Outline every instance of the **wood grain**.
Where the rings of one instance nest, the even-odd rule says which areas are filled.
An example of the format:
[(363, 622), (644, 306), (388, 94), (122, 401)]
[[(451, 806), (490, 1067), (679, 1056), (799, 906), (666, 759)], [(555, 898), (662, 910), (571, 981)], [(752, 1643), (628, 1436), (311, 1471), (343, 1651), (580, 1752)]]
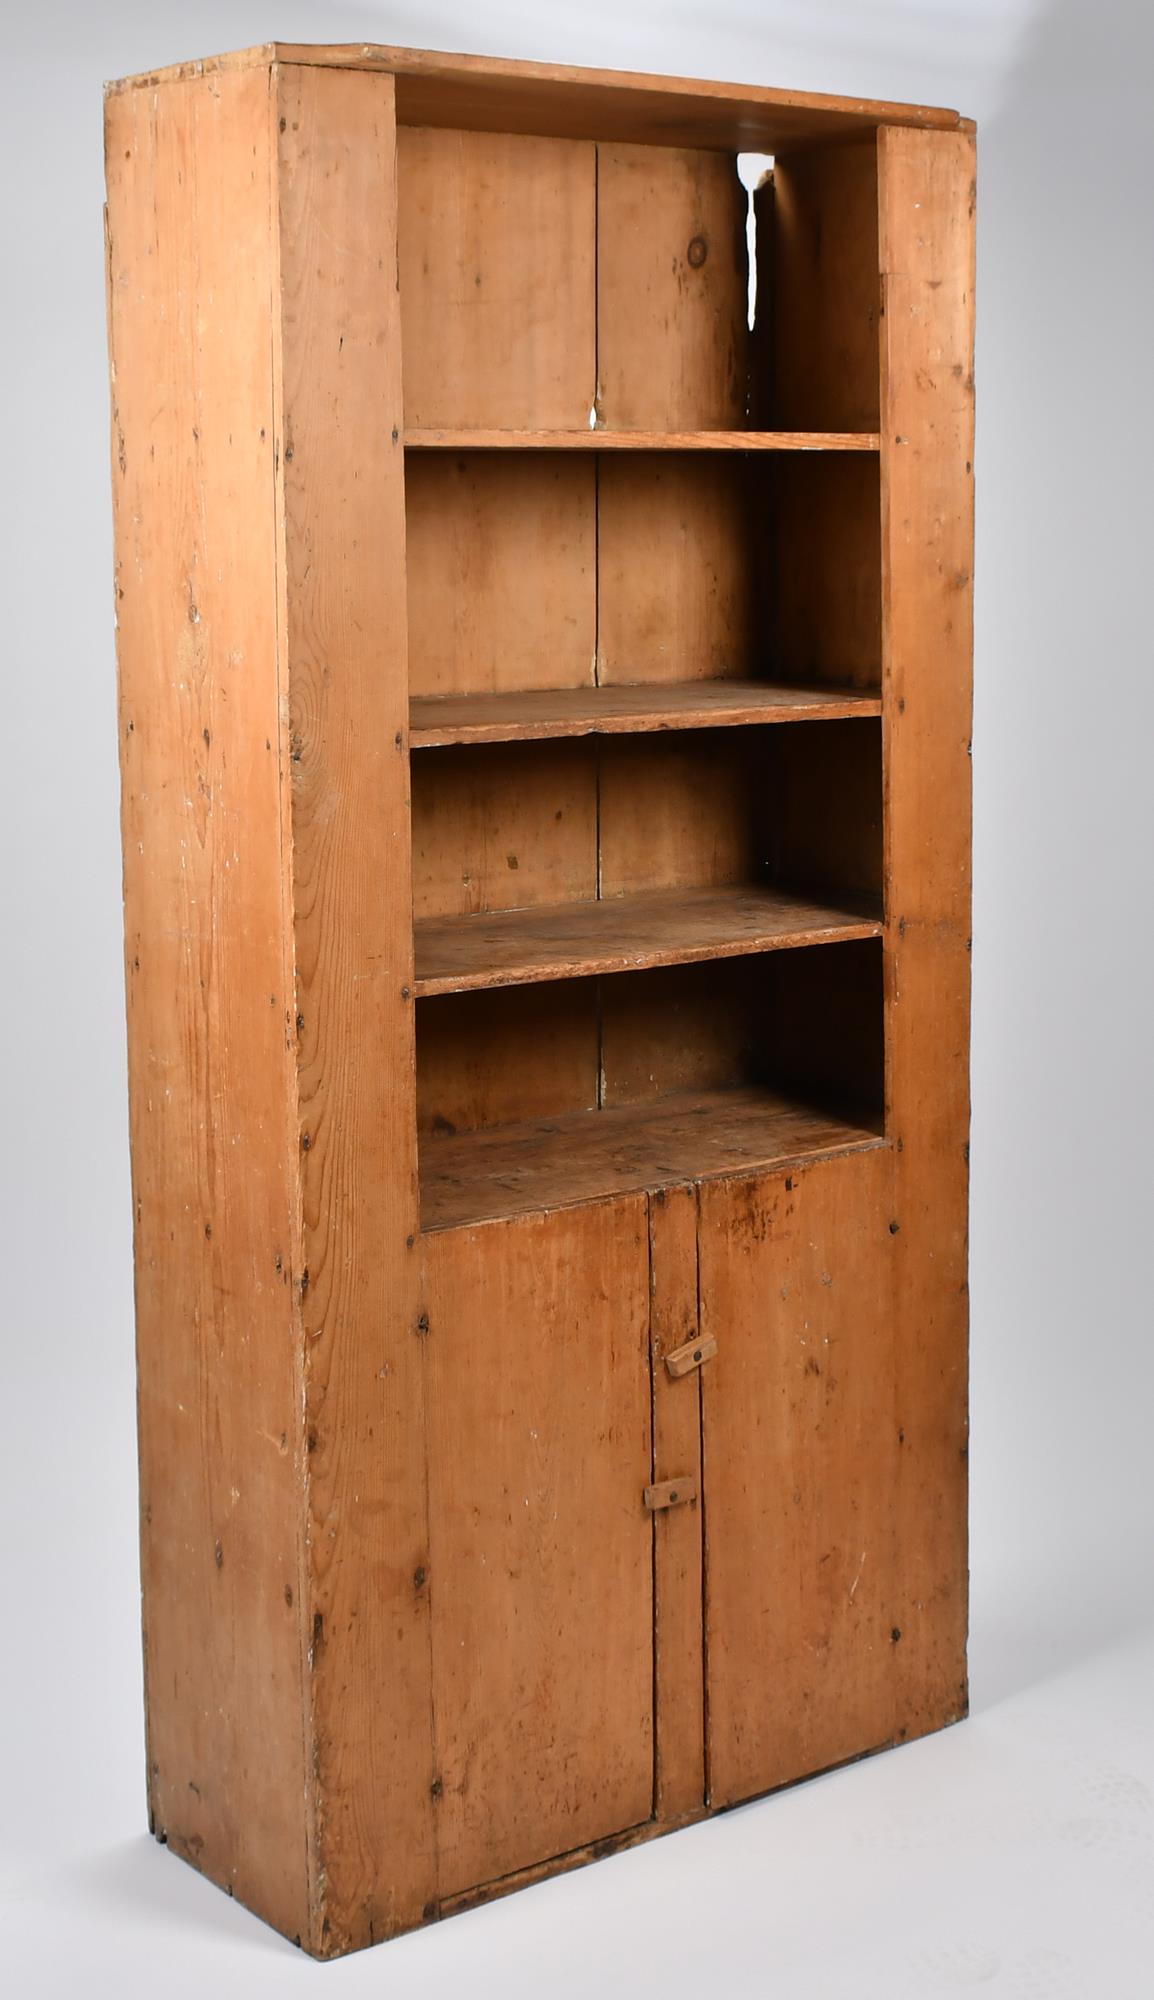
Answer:
[(765, 512), (767, 534), (762, 541), (768, 589), (764, 612), (771, 657), (796, 676), (878, 690), (882, 675), (881, 512), (878, 466), (873, 459), (842, 457), (781, 458), (772, 463), (772, 496)]
[(895, 1657), (901, 1638), (895, 1614), (893, 1492), (899, 1451), (894, 1372), (893, 1154), (887, 1149), (759, 1179), (705, 1185), (700, 1192), (700, 1331), (718, 1337), (719, 1353), (701, 1375), (703, 1406), (708, 1800), (715, 1807), (731, 1804), (890, 1741), (895, 1732)]
[(599, 424), (615, 432), (733, 431), (747, 424), (747, 261), (744, 237), (746, 202), (733, 158), (705, 151), (603, 144), (597, 148), (597, 405)]
[(767, 855), (760, 835), (761, 799), (773, 753), (765, 736), (743, 731), (737, 734), (648, 736), (610, 739), (601, 746), (598, 819), (600, 895), (607, 900), (682, 888), (693, 890), (760, 884), (766, 879)]
[(499, 1217), (568, 1207), (610, 1194), (681, 1185), (833, 1153), (868, 1149), (881, 1145), (880, 1122), (851, 1122), (764, 1087), (671, 1094), (657, 1103), (567, 1115), (427, 1142), (422, 1149), (422, 1228), (430, 1232)]
[[(811, 956), (808, 950), (660, 968), (599, 981), (601, 1032), (601, 1100), (604, 1105), (650, 1102), (676, 1091), (712, 1091), (766, 1080), (772, 1035), (767, 976), (778, 965)], [(859, 946), (839, 945), (838, 950), (857, 951)]]
[(468, 743), (493, 743), (578, 736), (729, 727), (879, 715), (880, 698), (853, 688), (773, 681), (726, 679), (659, 684), (639, 682), (566, 689), (541, 689), (522, 692), (414, 698), (410, 705), (410, 741), (413, 749)]
[(310, 1906), (304, 1802), (309, 1781), (301, 1620), (304, 1525), (299, 1499), (304, 1457), (299, 1329), (292, 961), (287, 923), (289, 750), (277, 649), (277, 539), (272, 497), (276, 428), (270, 363), (274, 280), (269, 224), (273, 185), (268, 71), (250, 70), (110, 98), (107, 106), (108, 254), (130, 1115), (135, 1244), (142, 1571), (150, 1824), (169, 1846), (289, 1936), (309, 1936)]
[(597, 767), (585, 743), (464, 748), (416, 761), (412, 774), (413, 910), (418, 920), (596, 896), (598, 865)]
[(419, 996), (723, 958), (881, 934), (881, 914), (872, 899), (846, 897), (837, 903), (813, 901), (785, 890), (739, 888), (675, 890), (590, 902), (504, 911), (481, 916), (422, 922), (415, 927), (416, 991)]
[(403, 334), (405, 423), (409, 426), (576, 427), (587, 422), (596, 387), (595, 222), (596, 149), (591, 143), (505, 134), (402, 128), (398, 133), (398, 244)]
[(742, 149), (776, 152), (796, 144), (837, 137), (884, 123), (948, 129), (968, 128), (956, 110), (733, 84), (367, 44), (315, 45), (268, 43), (238, 53), (140, 74), (108, 86), (113, 93), (270, 61), (384, 71), (396, 77), (398, 120), (403, 124), (616, 139), (661, 145), (716, 147), (732, 153)]
[(683, 452), (876, 453), (880, 445), (877, 432), (775, 431), (746, 429), (644, 430), (598, 428), (478, 428), (412, 427), (405, 430), (404, 443), (411, 452), (518, 451), (621, 453), (636, 452)]
[[(769, 311), (772, 329), (772, 375), (753, 404), (758, 418), (786, 428), (825, 427), (839, 430), (877, 432), (879, 425), (879, 348), (880, 294), (878, 240), (877, 139), (873, 133), (845, 144), (802, 151), (775, 163), (771, 193), (755, 200), (772, 199), (772, 227), (767, 232)], [(764, 394), (772, 386), (772, 404)]]
[[(702, 1541), (700, 1504), (678, 1504), (665, 1507), (654, 1522), (656, 1780), (655, 1813), (667, 1820), (701, 1808), (704, 1798), (704, 1693), (702, 1635)], [(649, 1201), (650, 1310), (653, 1404), (653, 1483), (658, 1486), (673, 1484), (681, 1497), (692, 1487), (695, 1502), (701, 1490), (700, 1371), (677, 1378), (663, 1364), (697, 1333), (697, 1191), (685, 1187), (657, 1190)]]
[[(641, 1497), (651, 1475), (647, 1203), (640, 1197), (431, 1237), (425, 1243), (430, 1426), (431, 1592), (437, 1749), (436, 1795), (441, 1893), (447, 1895), (648, 1820), (653, 1802), (653, 1529)], [(574, 1284), (577, 1271), (597, 1272), (596, 1285)]]
[(756, 676), (767, 656), (769, 638), (757, 607), (757, 538), (750, 530), (750, 509), (755, 487), (749, 462), (722, 455), (700, 458), (621, 455), (604, 459), (598, 466), (598, 683), (682, 683)]
[(276, 78), (281, 309), (276, 358), (283, 400), (284, 599), (280, 640), (290, 711), (300, 1179), (310, 1587), (305, 1610), (311, 1692), (311, 1783), (314, 1789), (314, 1951), (335, 1955), (417, 1923), (434, 1889), (428, 1599), (413, 1578), (428, 1560), (419, 1311), (410, 869), (404, 747), (407, 714), (400, 352), (395, 239), (395, 147), (391, 80), (370, 74), (293, 67)]
[(417, 1010), (417, 1112), (419, 1133), (438, 1137), (596, 1107), (600, 1096), (599, 1036), (600, 986), (594, 979), (488, 990), (421, 1000)]
[(967, 1248), (970, 829), (970, 662), (972, 643), (973, 455), (974, 149), (970, 137), (949, 134), (911, 144), (905, 134), (886, 132), (880, 143), (881, 235), (885, 306), (883, 350), (883, 493), (888, 872), (887, 1007), (889, 1127), (901, 1144), (897, 1170), (899, 1410), (906, 1438), (896, 1502), (902, 1555), (899, 1672), (900, 1728), (912, 1737), (966, 1713), (967, 1531)]
[(597, 633), (597, 558), (596, 467), (593, 461), (552, 456), (508, 457), (468, 453), (458, 458), (410, 457), (405, 466), (411, 695), (426, 696), (543, 687), (578, 687), (593, 684)]

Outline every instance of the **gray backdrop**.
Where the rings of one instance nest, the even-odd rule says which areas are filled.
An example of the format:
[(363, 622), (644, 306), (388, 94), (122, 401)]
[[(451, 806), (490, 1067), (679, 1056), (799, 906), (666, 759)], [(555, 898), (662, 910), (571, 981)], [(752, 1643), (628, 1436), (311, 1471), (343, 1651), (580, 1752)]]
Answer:
[[(1004, 1993), (1145, 1994), (1154, 1922), (1154, 1753), (1150, 1733), (1152, 1319), (1144, 1273), (1151, 1201), (1150, 586), (1154, 244), (1147, 134), (1154, 33), (1146, 0), (696, 0), (470, 6), (81, 0), (25, 7), (5, 25), (4, 186), (4, 782), (4, 1235), (5, 1723), (3, 1965), (18, 1964), (17, 1994), (144, 1990), (260, 1992), (312, 1976), (412, 1993), (502, 1990), (695, 1992), (915, 1995), (973, 1985)], [(972, 1287), (974, 1719), (947, 1739), (910, 1750), (339, 1968), (318, 1974), (143, 1839), (131, 1304), (101, 212), (101, 79), (271, 38), (401, 42), (953, 104), (980, 120)]]

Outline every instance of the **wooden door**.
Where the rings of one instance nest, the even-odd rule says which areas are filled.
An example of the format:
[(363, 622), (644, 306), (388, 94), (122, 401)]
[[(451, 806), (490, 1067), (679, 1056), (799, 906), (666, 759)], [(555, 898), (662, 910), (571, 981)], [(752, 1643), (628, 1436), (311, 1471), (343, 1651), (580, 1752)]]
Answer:
[(892, 1153), (885, 1149), (760, 1177), (702, 1185), (699, 1229), (701, 1334), (717, 1338), (717, 1353), (702, 1370), (707, 1783), (712, 1806), (731, 1804), (889, 1742), (896, 1733), (893, 1500), (901, 1442), (896, 1410), (893, 1321)]
[(426, 1399), (429, 1451), (430, 1562), (417, 1587), (430, 1591), (439, 1893), (444, 1898), (647, 1821), (653, 1810), (653, 1525), (642, 1496), (652, 1477), (647, 1204), (640, 1195), (431, 1234), (426, 1240)]

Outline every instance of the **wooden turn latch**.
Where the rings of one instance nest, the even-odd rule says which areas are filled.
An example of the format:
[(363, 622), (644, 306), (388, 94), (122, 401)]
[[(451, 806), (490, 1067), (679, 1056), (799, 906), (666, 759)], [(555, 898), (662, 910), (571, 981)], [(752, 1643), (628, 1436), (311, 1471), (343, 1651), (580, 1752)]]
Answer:
[(684, 1375), (713, 1357), (717, 1352), (718, 1344), (715, 1336), (707, 1335), (685, 1343), (665, 1355), (665, 1366), (670, 1376), (676, 1378)]
[(698, 1485), (696, 1477), (688, 1476), (683, 1478), (676, 1478), (652, 1485), (644, 1489), (644, 1504), (649, 1511), (656, 1511), (696, 1500), (698, 1496)]

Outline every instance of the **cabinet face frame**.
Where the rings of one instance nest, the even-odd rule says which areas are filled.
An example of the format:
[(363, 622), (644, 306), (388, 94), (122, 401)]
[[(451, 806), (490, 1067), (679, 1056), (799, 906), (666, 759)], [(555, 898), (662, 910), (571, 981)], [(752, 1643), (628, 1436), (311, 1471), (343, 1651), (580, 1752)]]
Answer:
[[(885, 1148), (803, 1171), (888, 1185), (896, 1434), (893, 1517), (903, 1524), (903, 1561), (893, 1569), (892, 1732), (843, 1754), (938, 1727), (965, 1711), (966, 1216), (972, 505), (973, 133), (951, 113), (384, 51), (268, 48), (112, 88), (107, 107), (113, 425), (150, 1816), (175, 1849), (316, 1956), (334, 1956), (703, 1813), (708, 1642), (702, 1621), (702, 1537), (709, 1534), (708, 1377), (669, 1375), (663, 1357), (715, 1328), (698, 1314), (699, 1221), (747, 1189), (754, 1208), (776, 1200), (780, 1173), (611, 1198), (646, 1217), (653, 1485), (691, 1475), (703, 1498), (654, 1513), (653, 1810), (647, 1819), (451, 1888), (437, 1873), (438, 1760), (432, 1703), (437, 1581), (427, 1474), (432, 1343), (418, 1207), (406, 628), (404, 434), (397, 265), (396, 122), (613, 146), (624, 170), (638, 144), (779, 150), (804, 182), (813, 143), (842, 139), (877, 153), (881, 688), (885, 799)], [(796, 391), (807, 416), (819, 353)]]

